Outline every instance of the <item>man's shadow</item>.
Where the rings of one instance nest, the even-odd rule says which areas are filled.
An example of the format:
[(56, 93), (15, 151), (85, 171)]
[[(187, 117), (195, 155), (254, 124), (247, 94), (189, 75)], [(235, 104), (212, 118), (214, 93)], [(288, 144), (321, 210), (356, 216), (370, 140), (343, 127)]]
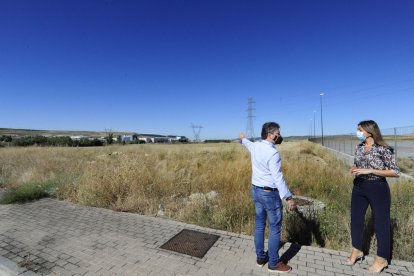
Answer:
[(305, 216), (299, 211), (295, 210), (294, 212), (290, 212), (286, 220), (286, 232), (288, 241), (302, 245), (310, 246), (314, 240), (318, 246), (323, 247), (325, 246), (325, 242), (322, 235), (318, 218), (315, 216)]
[[(280, 258), (281, 261), (286, 264), (298, 253), (303, 245), (311, 245), (313, 240), (320, 246), (323, 247), (325, 246), (325, 242), (323, 238), (320, 230), (320, 226), (317, 218), (312, 216), (308, 217), (304, 215), (296, 209), (294, 212), (289, 212), (289, 214), (286, 218), (286, 229), (285, 227), (288, 241), (292, 243), (289, 248), (284, 252)], [(282, 243), (281, 246), (282, 246), (286, 243)]]
[[(292, 243), (288, 249), (281, 255), (280, 260), (282, 262), (285, 264), (286, 264), (300, 251), (301, 247), (301, 245)], [(282, 242), (280, 245), (280, 247), (283, 247), (285, 243), (286, 242)]]

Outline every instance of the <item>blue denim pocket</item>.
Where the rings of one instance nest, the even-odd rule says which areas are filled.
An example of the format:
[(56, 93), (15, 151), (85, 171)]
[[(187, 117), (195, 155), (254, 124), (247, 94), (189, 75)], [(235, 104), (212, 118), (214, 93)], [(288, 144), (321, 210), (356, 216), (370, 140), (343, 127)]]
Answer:
[(277, 191), (273, 192), (268, 192), (262, 191), (261, 194), (261, 201), (264, 206), (265, 209), (268, 210), (276, 210), (276, 209), (281, 207), (281, 203), (278, 192)]

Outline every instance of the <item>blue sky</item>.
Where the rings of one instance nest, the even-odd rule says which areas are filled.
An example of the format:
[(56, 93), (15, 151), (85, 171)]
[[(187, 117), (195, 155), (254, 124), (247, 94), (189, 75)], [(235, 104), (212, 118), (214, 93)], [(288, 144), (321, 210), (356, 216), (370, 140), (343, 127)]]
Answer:
[(304, 1), (252, 0), (138, 0), (134, 1), (56, 0), (0, 0), (0, 127), (60, 130), (96, 130), (133, 131), (141, 133), (175, 134), (193, 137), (191, 124), (202, 125), (200, 139), (234, 138), (247, 129), (247, 98), (253, 97), (255, 104), (254, 132), (259, 136), (262, 123), (276, 120), (281, 126), (283, 135), (308, 135), (313, 125), (314, 113), (316, 120), (316, 135), (320, 134), (320, 95), (322, 91), (324, 135), (354, 132), (358, 121), (374, 118), (382, 128), (414, 126), (414, 0), (348, 0)]

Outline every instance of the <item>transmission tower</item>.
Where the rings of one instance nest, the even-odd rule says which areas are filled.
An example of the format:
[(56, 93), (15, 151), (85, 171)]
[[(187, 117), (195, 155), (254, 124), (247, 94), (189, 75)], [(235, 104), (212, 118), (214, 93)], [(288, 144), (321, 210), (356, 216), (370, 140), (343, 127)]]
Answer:
[(193, 128), (194, 138), (194, 142), (200, 142), (200, 136), (201, 128), (204, 128), (200, 125), (197, 125), (191, 124), (192, 130)]
[(248, 106), (247, 111), (248, 113), (247, 120), (246, 137), (253, 141), (255, 140), (254, 128), (253, 126), (254, 112), (255, 111), (253, 98), (249, 96), (248, 101)]

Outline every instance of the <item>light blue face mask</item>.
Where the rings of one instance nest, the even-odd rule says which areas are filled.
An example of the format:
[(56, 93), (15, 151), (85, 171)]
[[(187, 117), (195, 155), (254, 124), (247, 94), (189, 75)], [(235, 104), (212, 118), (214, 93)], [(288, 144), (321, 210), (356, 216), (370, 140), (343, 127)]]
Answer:
[(356, 132), (356, 136), (358, 139), (359, 140), (362, 142), (365, 141), (366, 138), (363, 133), (364, 132), (358, 131)]

